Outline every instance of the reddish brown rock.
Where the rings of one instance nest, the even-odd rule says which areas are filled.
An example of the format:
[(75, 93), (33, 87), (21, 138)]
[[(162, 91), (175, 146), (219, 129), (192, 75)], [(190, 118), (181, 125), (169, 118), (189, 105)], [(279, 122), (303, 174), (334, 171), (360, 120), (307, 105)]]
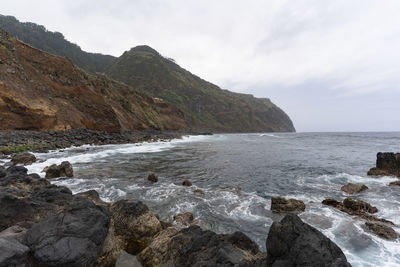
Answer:
[(148, 177), (147, 179), (151, 182), (154, 183), (158, 182), (158, 175), (155, 173), (151, 173)]
[(385, 239), (390, 240), (396, 240), (399, 236), (392, 228), (386, 225), (381, 223), (367, 222), (365, 224), (370, 231), (371, 231), (378, 236)]
[(188, 186), (188, 187), (192, 186), (192, 183), (187, 179), (185, 179), (182, 184), (184, 186)]

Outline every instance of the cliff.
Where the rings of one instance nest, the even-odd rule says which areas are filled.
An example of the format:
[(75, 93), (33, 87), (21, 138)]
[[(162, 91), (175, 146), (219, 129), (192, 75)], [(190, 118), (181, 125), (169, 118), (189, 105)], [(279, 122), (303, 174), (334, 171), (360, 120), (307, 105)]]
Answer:
[(186, 122), (192, 130), (201, 131), (232, 132), (290, 132), (295, 131), (293, 124), (288, 116), (268, 99), (262, 98), (256, 98), (250, 95), (235, 93), (225, 90), (192, 74), (178, 65), (172, 60), (162, 56), (155, 50), (147, 46), (138, 46), (126, 52), (120, 57), (107, 69), (106, 74), (112, 78), (123, 82), (161, 99), (173, 104), (178, 107), (184, 112)]
[(43, 52), (19, 41), (4, 31), (0, 29), (0, 130), (56, 130), (79, 129), (103, 130), (112, 132), (151, 129), (174, 130), (186, 127), (182, 112), (172, 105), (139, 92), (127, 86), (109, 79), (103, 76), (92, 76), (76, 68), (71, 60)]

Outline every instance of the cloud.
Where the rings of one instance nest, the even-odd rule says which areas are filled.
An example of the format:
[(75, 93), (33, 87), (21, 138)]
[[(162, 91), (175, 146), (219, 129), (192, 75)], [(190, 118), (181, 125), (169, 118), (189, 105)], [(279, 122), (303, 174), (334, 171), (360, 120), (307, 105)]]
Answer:
[[(396, 0), (377, 1), (371, 0), (338, 0), (334, 1), (320, 0), (219, 1), (205, 0), (201, 1), (177, 0), (173, 1), (151, 0), (139, 0), (135, 1), (121, 0), (30, 1), (14, 0), (2, 5), (3, 13), (13, 15), (22, 20), (35, 22), (62, 33), (70, 40), (78, 44), (85, 50), (112, 54), (118, 56), (135, 45), (148, 44), (164, 55), (175, 59), (179, 64), (192, 72), (225, 88), (271, 98), (293, 117), (297, 128), (301, 130), (330, 130), (336, 128), (342, 130), (374, 130), (387, 129), (400, 130), (400, 120), (395, 118), (383, 125), (369, 126), (363, 122), (381, 113), (381, 119), (388, 109), (399, 114), (400, 108), (388, 101), (374, 102), (384, 96), (391, 98), (399, 96), (400, 72), (400, 22), (398, 18), (400, 2)], [(355, 104), (364, 109), (353, 116), (340, 115), (351, 114)], [(323, 118), (330, 118), (332, 125), (322, 124)], [(368, 111), (368, 106), (372, 104), (377, 108), (373, 111)], [(338, 102), (343, 107), (339, 113), (337, 106)], [(361, 105), (360, 100), (367, 101)]]

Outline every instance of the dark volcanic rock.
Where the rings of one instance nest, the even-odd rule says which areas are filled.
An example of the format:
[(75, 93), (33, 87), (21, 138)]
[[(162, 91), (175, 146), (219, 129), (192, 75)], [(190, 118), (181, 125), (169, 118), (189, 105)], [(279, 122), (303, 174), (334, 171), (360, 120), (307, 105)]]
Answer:
[(153, 183), (158, 182), (158, 175), (155, 173), (151, 173), (148, 177), (147, 179)]
[(395, 240), (400, 236), (393, 230), (394, 229), (390, 227), (381, 223), (367, 222), (365, 224), (368, 228), (370, 230), (377, 235), (385, 239), (391, 240)]
[(342, 203), (334, 199), (329, 198), (324, 200), (323, 199), (322, 204), (324, 204), (330, 206), (337, 207), (342, 204)]
[(192, 184), (190, 180), (186, 179), (185, 179), (182, 184), (184, 186), (188, 186), (188, 187), (192, 186)]
[(0, 236), (0, 266), (4, 267), (13, 266), (23, 267), (28, 266), (28, 258), (29, 248), (21, 243), (14, 239), (9, 239), (1, 238)]
[(280, 197), (273, 197), (271, 200), (271, 210), (275, 212), (285, 212), (300, 211), (304, 211), (305, 209), (305, 205), (303, 201), (294, 199), (287, 199)]
[(29, 165), (35, 162), (36, 162), (36, 158), (33, 154), (25, 152), (26, 153), (20, 153), (16, 154), (12, 157), (11, 162), (15, 165), (20, 164), (25, 165)]
[(279, 222), (274, 222), (271, 227), (268, 236), (266, 244), (268, 255), (267, 259), (268, 263), (267, 266), (301, 266), (314, 267), (327, 266), (352, 266), (348, 263), (344, 254), (338, 246), (316, 229), (305, 223), (303, 223), (299, 217), (293, 214), (288, 214)]
[(368, 189), (367, 185), (359, 184), (348, 183), (348, 184), (341, 187), (341, 190), (349, 194), (355, 194), (363, 191)]
[(46, 175), (45, 177), (48, 178), (69, 177), (73, 177), (73, 170), (72, 166), (68, 161), (64, 161), (59, 165), (54, 164), (45, 169)]
[(167, 228), (158, 234), (150, 245), (137, 256), (143, 266), (195, 266), (255, 266), (256, 261), (260, 262), (265, 259), (265, 255), (259, 252), (257, 245), (242, 233), (237, 232), (230, 235), (219, 235), (210, 231), (205, 231), (197, 226), (192, 226), (179, 232), (173, 228)]
[(400, 177), (400, 153), (384, 152), (377, 153), (376, 168), (371, 168), (369, 172), (368, 170), (368, 175), (380, 176), (383, 175), (392, 175)]
[(161, 224), (157, 217), (153, 212), (149, 211), (148, 207), (139, 201), (137, 202), (122, 200), (112, 204), (111, 209), (112, 219), (115, 229), (115, 235), (124, 240), (124, 245), (123, 249), (129, 253), (135, 255), (145, 248), (155, 234), (162, 230)]
[(102, 250), (102, 246), (107, 234), (110, 221), (108, 212), (87, 199), (81, 198), (75, 198), (68, 208), (62, 212), (51, 216), (35, 224), (27, 231), (24, 242), (33, 252), (33, 259), (36, 265), (43, 266), (88, 266), (93, 265)]

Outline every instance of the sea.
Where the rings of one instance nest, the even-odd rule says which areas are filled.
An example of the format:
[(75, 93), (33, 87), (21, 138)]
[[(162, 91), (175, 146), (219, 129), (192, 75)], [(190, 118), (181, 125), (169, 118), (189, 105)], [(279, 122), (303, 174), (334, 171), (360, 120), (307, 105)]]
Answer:
[[(364, 221), (322, 204), (325, 198), (343, 199), (350, 196), (339, 189), (347, 183), (362, 183), (368, 186), (368, 190), (351, 197), (369, 202), (379, 210), (376, 215), (400, 225), (400, 187), (389, 187), (389, 183), (398, 179), (391, 177), (376, 178), (367, 176), (367, 171), (375, 165), (377, 152), (391, 151), (400, 153), (400, 132), (373, 133), (263, 133), (241, 134), (216, 134), (209, 136), (187, 136), (167, 142), (149, 142), (134, 144), (72, 147), (67, 149), (34, 154), (38, 157), (38, 162), (28, 167), (30, 173), (40, 173), (45, 166), (66, 161), (72, 163), (75, 177), (52, 180), (54, 184), (68, 187), (75, 193), (95, 189), (104, 201), (117, 201), (122, 199), (141, 200), (163, 220), (172, 222), (174, 214), (191, 211), (201, 226), (219, 233), (230, 233), (241, 230), (264, 250), (269, 228), (274, 221), (279, 221), (283, 215), (270, 212), (271, 197), (281, 196), (305, 201), (306, 211), (299, 214), (301, 219), (319, 230), (339, 246), (353, 266), (400, 266), (400, 240), (388, 241), (371, 234), (364, 226)], [(153, 184), (146, 179), (153, 171), (159, 175), (159, 181)], [(188, 179), (194, 184), (190, 187), (182, 186), (183, 179)], [(204, 194), (193, 191), (200, 188)], [(396, 232), (400, 233), (400, 229), (395, 227)]]

